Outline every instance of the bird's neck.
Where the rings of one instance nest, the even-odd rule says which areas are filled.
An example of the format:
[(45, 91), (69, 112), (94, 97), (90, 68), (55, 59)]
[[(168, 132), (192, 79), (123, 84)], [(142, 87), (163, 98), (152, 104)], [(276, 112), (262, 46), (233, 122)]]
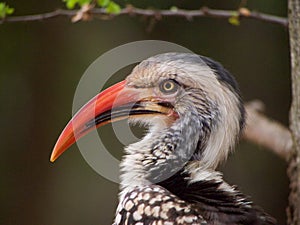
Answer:
[[(218, 211), (223, 215), (234, 215), (225, 217), (230, 221), (226, 224), (239, 224), (230, 222), (235, 220), (236, 214), (250, 207), (251, 203), (234, 188), (223, 181), (222, 175), (214, 170), (216, 168), (207, 166), (207, 164), (201, 160), (201, 154), (205, 154), (207, 143), (211, 132), (207, 127), (213, 127), (212, 124), (207, 124), (207, 120), (205, 120), (206, 124), (199, 119), (199, 115), (191, 111), (184, 115), (170, 127), (165, 129), (159, 129), (153, 128), (144, 139), (137, 143), (130, 145), (126, 148), (126, 154), (121, 164), (121, 192), (119, 197), (121, 202), (126, 194), (138, 186), (144, 186), (152, 184), (159, 185), (189, 204), (192, 204), (201, 211), (207, 213), (207, 219), (216, 217)], [(216, 162), (220, 159), (210, 158)], [(216, 142), (216, 146), (221, 145)], [(242, 217), (245, 214), (241, 213)]]
[(125, 149), (126, 153), (121, 164), (121, 190), (129, 186), (136, 186), (148, 184), (158, 183), (170, 177), (175, 174), (183, 168), (188, 169), (189, 162), (198, 156), (206, 145), (207, 137), (207, 132), (197, 113), (191, 110), (184, 115), (183, 115), (169, 127), (163, 128), (156, 126), (150, 129), (149, 133), (139, 142), (130, 145)]

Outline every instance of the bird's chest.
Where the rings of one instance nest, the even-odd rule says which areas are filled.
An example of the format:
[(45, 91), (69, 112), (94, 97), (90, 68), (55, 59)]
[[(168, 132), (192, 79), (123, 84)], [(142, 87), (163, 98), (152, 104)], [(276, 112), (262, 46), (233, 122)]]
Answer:
[(132, 224), (141, 225), (178, 225), (189, 224), (198, 225), (207, 224), (197, 211), (192, 205), (180, 199), (176, 196), (171, 193), (167, 190), (157, 185), (146, 185), (148, 186), (137, 187), (133, 188), (122, 195), (120, 202), (117, 209), (114, 225), (134, 225)]

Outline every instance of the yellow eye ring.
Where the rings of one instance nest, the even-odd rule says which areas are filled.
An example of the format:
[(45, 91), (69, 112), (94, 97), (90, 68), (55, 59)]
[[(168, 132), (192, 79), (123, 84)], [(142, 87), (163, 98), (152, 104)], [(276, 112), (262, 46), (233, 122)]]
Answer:
[(162, 82), (161, 82), (159, 86), (161, 92), (165, 93), (166, 94), (170, 94), (175, 93), (178, 89), (178, 83), (173, 80), (166, 80)]

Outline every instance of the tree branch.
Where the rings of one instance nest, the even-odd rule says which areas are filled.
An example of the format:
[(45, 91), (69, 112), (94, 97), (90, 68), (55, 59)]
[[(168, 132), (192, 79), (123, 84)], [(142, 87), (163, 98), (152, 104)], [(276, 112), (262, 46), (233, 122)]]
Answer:
[(291, 134), (288, 128), (285, 127), (279, 123), (275, 121), (271, 120), (262, 114), (264, 107), (263, 103), (257, 100), (249, 102), (245, 105), (247, 117), (246, 122), (246, 126), (243, 134), (243, 138), (257, 144), (265, 147), (271, 150), (276, 154), (283, 158), (287, 161), (292, 151), (293, 144)]
[[(194, 18), (206, 17), (213, 18), (228, 19), (234, 16), (241, 18), (249, 18), (276, 24), (286, 27), (288, 26), (288, 22), (286, 18), (276, 16), (253, 11), (254, 12), (249, 11), (248, 9), (242, 8), (238, 10), (225, 10), (211, 9), (204, 7), (198, 10), (185, 10), (181, 9), (169, 10), (159, 10), (145, 9), (137, 8), (130, 5), (122, 9), (119, 14), (108, 14), (105, 9), (99, 8), (92, 8), (85, 12), (90, 17), (97, 17), (104, 18), (100, 16), (108, 16), (112, 18), (121, 15), (134, 15), (150, 17), (157, 19), (164, 17), (181, 17), (190, 20)], [(5, 18), (0, 20), (0, 24), (7, 23), (19, 22), (38, 21), (64, 16), (69, 17), (75, 17), (80, 10), (72, 10), (58, 9), (51, 12), (39, 14), (23, 16), (13, 16)]]
[(290, 128), (292, 132), (293, 144), (293, 150), (290, 158), (287, 172), (290, 180), (290, 186), (289, 205), (287, 211), (288, 224), (292, 225), (300, 225), (300, 0), (288, 0), (288, 10), (289, 14), (288, 16), (290, 25), (289, 28), (290, 52), (291, 56), (291, 70), (292, 92), (292, 102), (290, 112)]

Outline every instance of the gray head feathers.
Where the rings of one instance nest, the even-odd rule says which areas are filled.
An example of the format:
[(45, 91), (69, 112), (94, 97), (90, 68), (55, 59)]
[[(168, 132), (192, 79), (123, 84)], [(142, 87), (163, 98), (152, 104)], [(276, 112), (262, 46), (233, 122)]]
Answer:
[[(244, 124), (244, 110), (237, 85), (233, 77), (218, 63), (205, 57), (194, 54), (182, 53), (166, 53), (157, 55), (143, 61), (133, 69), (132, 73), (127, 78), (127, 85), (135, 88), (154, 89), (154, 93), (161, 82), (165, 80), (173, 80), (179, 85), (179, 89), (175, 94), (165, 97), (165, 101), (169, 101), (173, 106), (179, 117), (172, 125), (165, 123), (163, 118), (140, 119), (141, 121), (150, 125), (149, 132), (140, 142), (129, 145), (126, 149), (127, 155), (125, 157), (121, 167), (124, 172), (122, 176), (125, 187), (134, 178), (140, 177), (141, 182), (149, 181), (151, 183), (160, 179), (166, 178), (182, 168), (185, 164), (189, 164), (195, 161), (204, 170), (211, 169), (215, 169), (221, 161), (225, 159), (237, 140)], [(162, 175), (164, 170), (169, 172), (165, 175)]]

